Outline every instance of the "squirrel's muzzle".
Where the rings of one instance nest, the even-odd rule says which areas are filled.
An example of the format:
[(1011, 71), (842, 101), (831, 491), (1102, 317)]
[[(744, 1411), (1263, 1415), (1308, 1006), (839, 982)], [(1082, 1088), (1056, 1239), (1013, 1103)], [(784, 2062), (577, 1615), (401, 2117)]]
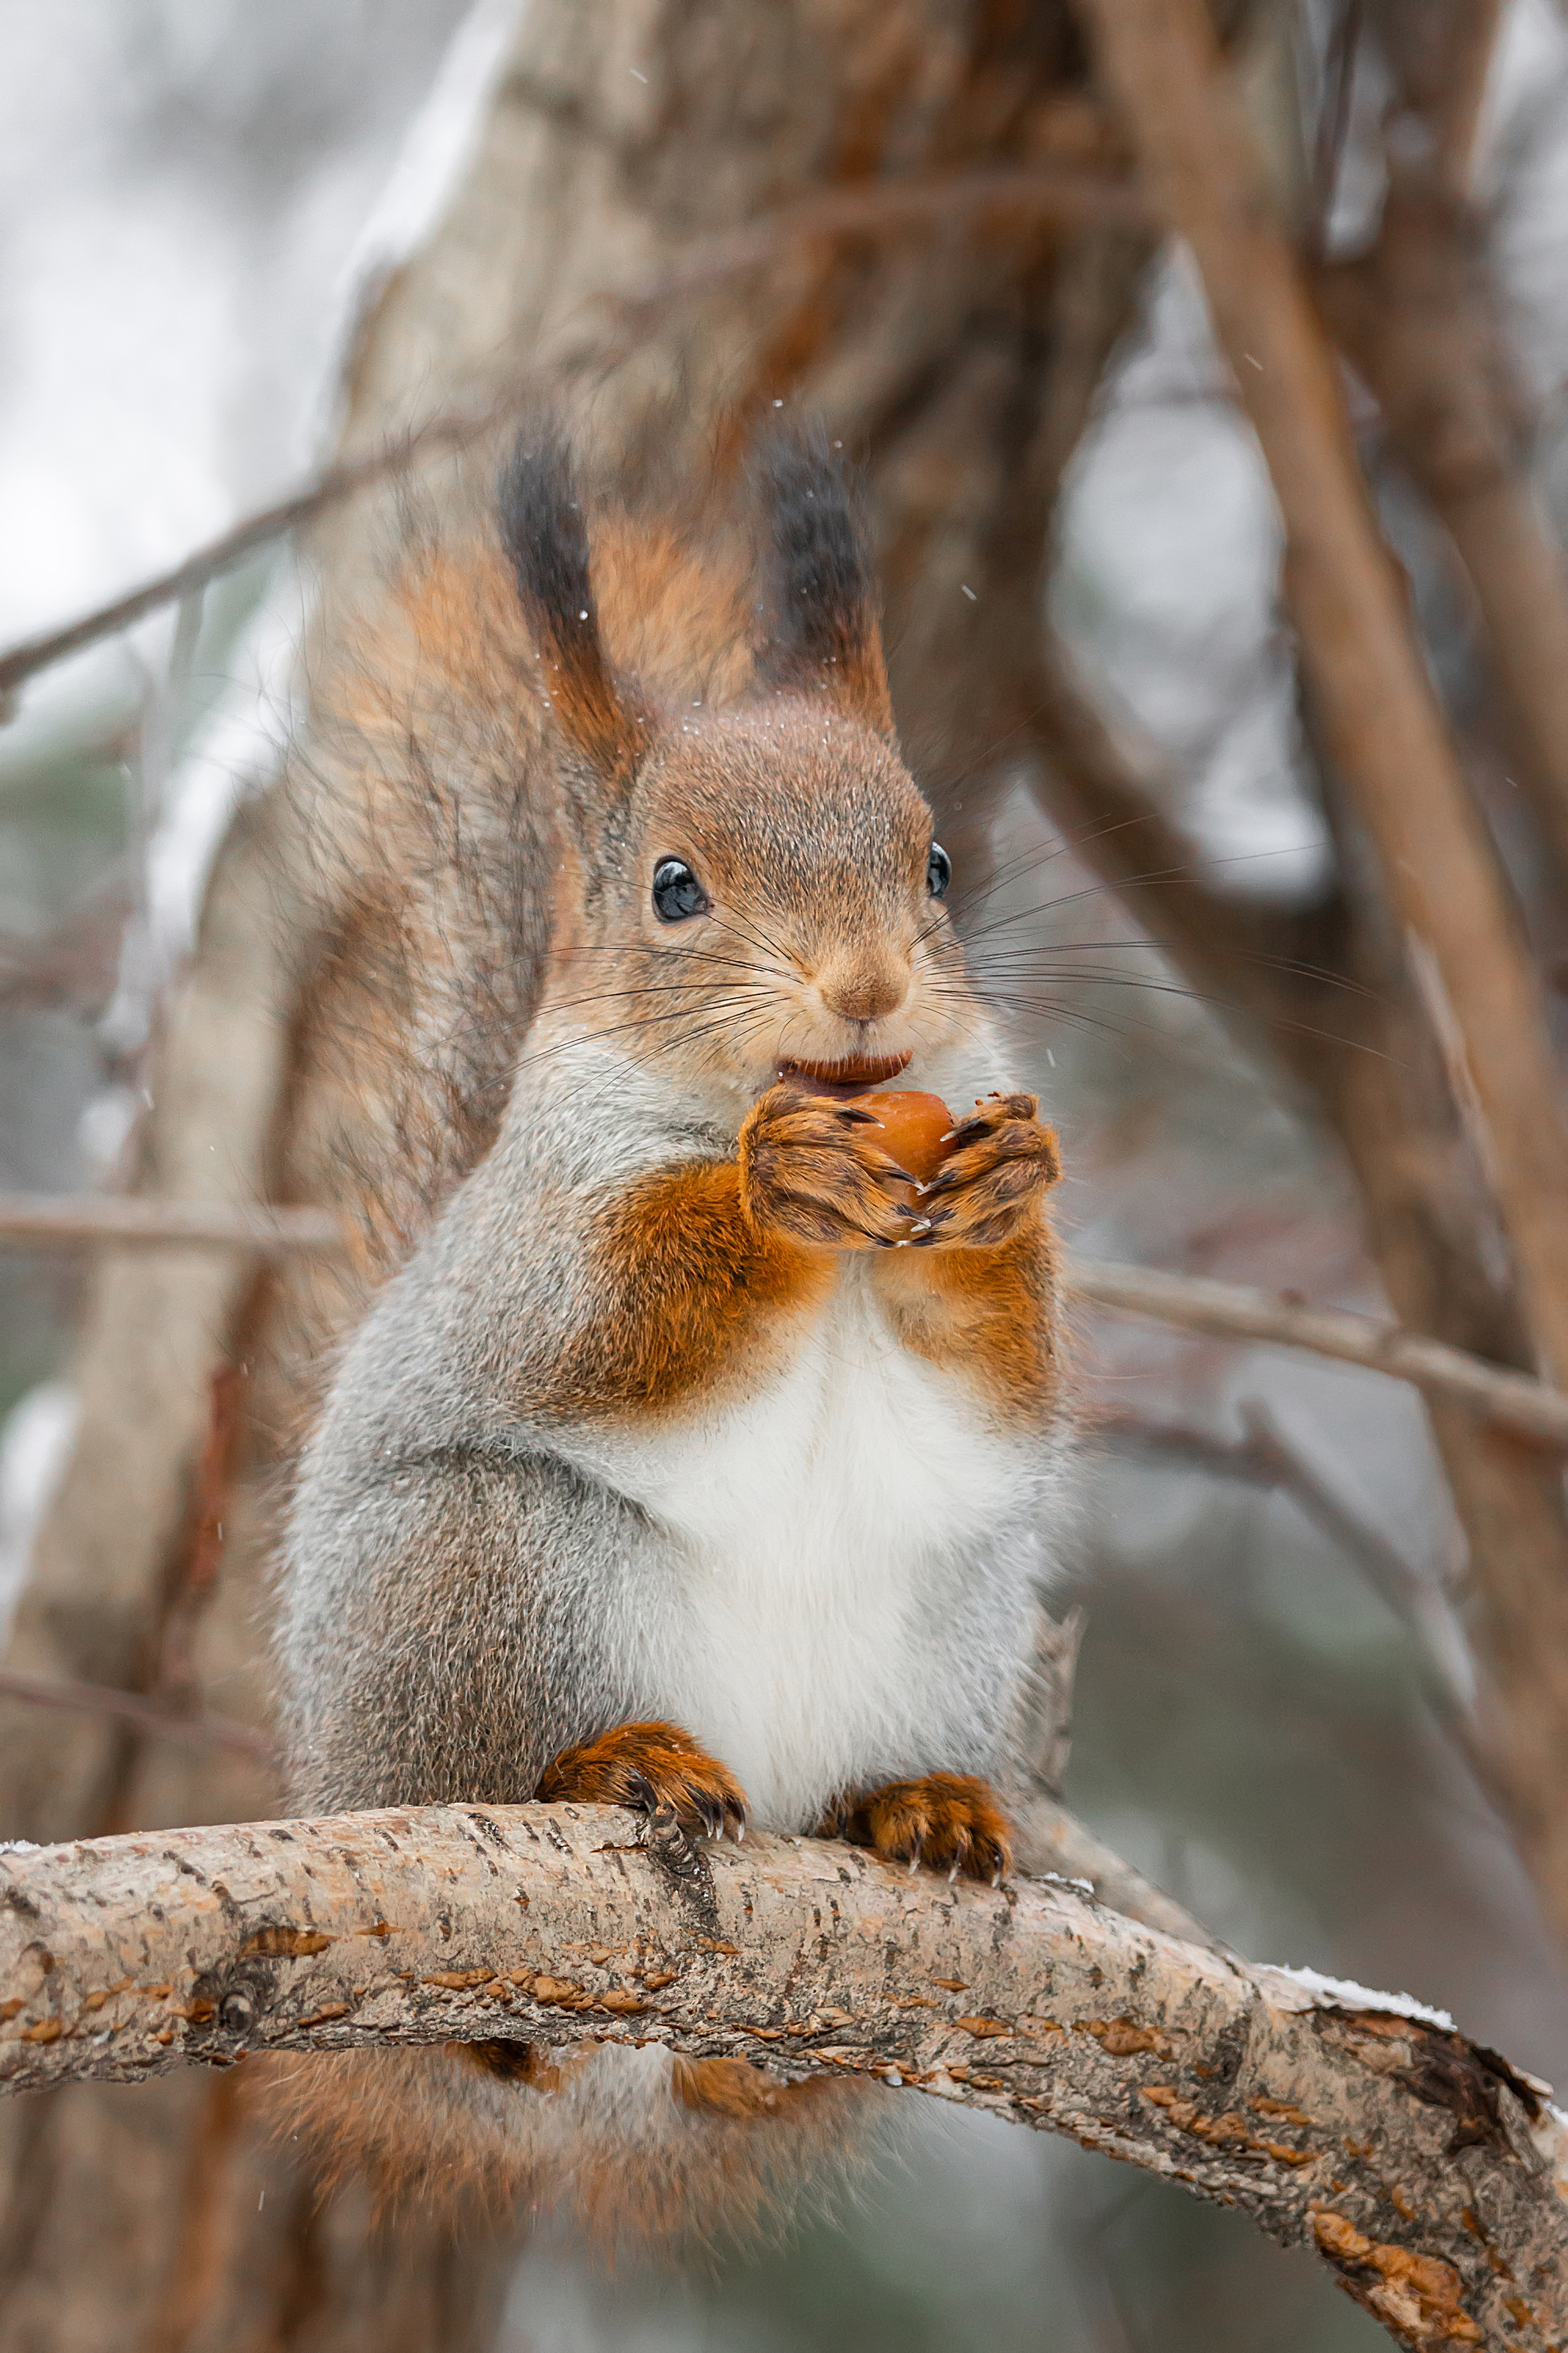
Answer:
[(847, 1021), (865, 1024), (889, 1017), (901, 1007), (909, 992), (910, 975), (907, 961), (879, 944), (863, 944), (835, 958), (817, 974), (818, 993), (825, 1009)]

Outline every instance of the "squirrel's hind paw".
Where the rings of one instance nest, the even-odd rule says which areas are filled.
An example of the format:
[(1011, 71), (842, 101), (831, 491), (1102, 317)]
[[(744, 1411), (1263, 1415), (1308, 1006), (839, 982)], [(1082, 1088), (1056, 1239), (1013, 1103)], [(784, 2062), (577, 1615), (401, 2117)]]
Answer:
[(817, 1827), (817, 1835), (838, 1836), (907, 1863), (911, 1870), (922, 1865), (997, 1884), (1011, 1866), (1010, 1827), (990, 1785), (979, 1777), (940, 1773), (887, 1784), (877, 1789), (847, 1796), (826, 1809)]
[(653, 1816), (667, 1809), (688, 1836), (742, 1839), (746, 1820), (746, 1797), (732, 1775), (679, 1726), (663, 1721), (619, 1725), (595, 1740), (563, 1750), (542, 1776), (536, 1793), (540, 1800), (616, 1804)]

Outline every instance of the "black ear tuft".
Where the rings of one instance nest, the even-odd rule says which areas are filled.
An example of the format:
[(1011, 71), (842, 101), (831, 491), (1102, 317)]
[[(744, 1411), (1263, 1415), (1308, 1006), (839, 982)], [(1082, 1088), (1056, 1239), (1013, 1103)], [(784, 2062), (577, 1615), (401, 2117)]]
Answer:
[(795, 689), (822, 689), (874, 732), (891, 739), (894, 730), (880, 639), (875, 575), (864, 524), (848, 477), (820, 429), (807, 436), (782, 437), (765, 451), (761, 472), (770, 505), (779, 606), (773, 642), (763, 666), (773, 683)]
[(604, 652), (590, 578), (587, 533), (567, 448), (555, 435), (536, 429), (521, 436), (500, 479), (499, 518), (502, 544), (514, 570), (521, 603), (534, 633), (550, 702), (564, 737), (593, 768), (606, 776), (621, 775), (636, 763), (645, 737), (638, 712), (620, 695)]

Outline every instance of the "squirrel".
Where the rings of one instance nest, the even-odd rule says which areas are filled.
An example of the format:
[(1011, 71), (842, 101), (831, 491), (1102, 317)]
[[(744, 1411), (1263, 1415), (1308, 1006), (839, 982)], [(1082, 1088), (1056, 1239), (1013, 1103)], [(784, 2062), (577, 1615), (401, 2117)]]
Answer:
[[(403, 862), (400, 1103), (366, 1141), (386, 1274), (337, 1353), (287, 1508), (277, 1652), (294, 1805), (319, 1811), (427, 1802), (575, 1801), (670, 1811), (692, 1841), (763, 1831), (850, 1838), (908, 1865), (996, 1883), (1012, 1860), (1001, 1797), (1067, 1427), (1050, 1194), (1059, 1157), (1034, 1096), (1014, 1086), (945, 906), (950, 866), (895, 737), (868, 540), (847, 475), (822, 436), (775, 439), (760, 468), (771, 594), (763, 624), (745, 566), (610, 500), (591, 513), (559, 429), (537, 427), (505, 463), (492, 518), (470, 546), (413, 551), (339, 698), (358, 761), (365, 856)], [(847, 2124), (840, 2086), (659, 2048), (492, 2041), (296, 2063), (289, 2095), (344, 2163), (427, 2199), (477, 2188), (495, 2202), (566, 2197), (579, 2221), (619, 2233), (631, 2213), (654, 2238), (746, 2221), (820, 2163)], [(941, 1172), (915, 1195), (858, 1095), (910, 1086), (962, 1105)], [(418, 854), (387, 848), (416, 803), (425, 810)]]

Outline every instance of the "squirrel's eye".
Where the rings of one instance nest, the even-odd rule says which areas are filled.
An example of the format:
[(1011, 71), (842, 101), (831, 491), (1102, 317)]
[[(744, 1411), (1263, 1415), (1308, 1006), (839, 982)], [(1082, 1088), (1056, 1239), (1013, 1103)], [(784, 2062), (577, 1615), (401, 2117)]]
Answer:
[(933, 842), (929, 852), (926, 874), (927, 888), (931, 897), (941, 900), (946, 892), (952, 875), (952, 861), (941, 845)]
[(660, 860), (655, 867), (652, 889), (653, 905), (660, 921), (676, 923), (709, 911), (711, 902), (693, 871), (683, 860), (672, 857)]

